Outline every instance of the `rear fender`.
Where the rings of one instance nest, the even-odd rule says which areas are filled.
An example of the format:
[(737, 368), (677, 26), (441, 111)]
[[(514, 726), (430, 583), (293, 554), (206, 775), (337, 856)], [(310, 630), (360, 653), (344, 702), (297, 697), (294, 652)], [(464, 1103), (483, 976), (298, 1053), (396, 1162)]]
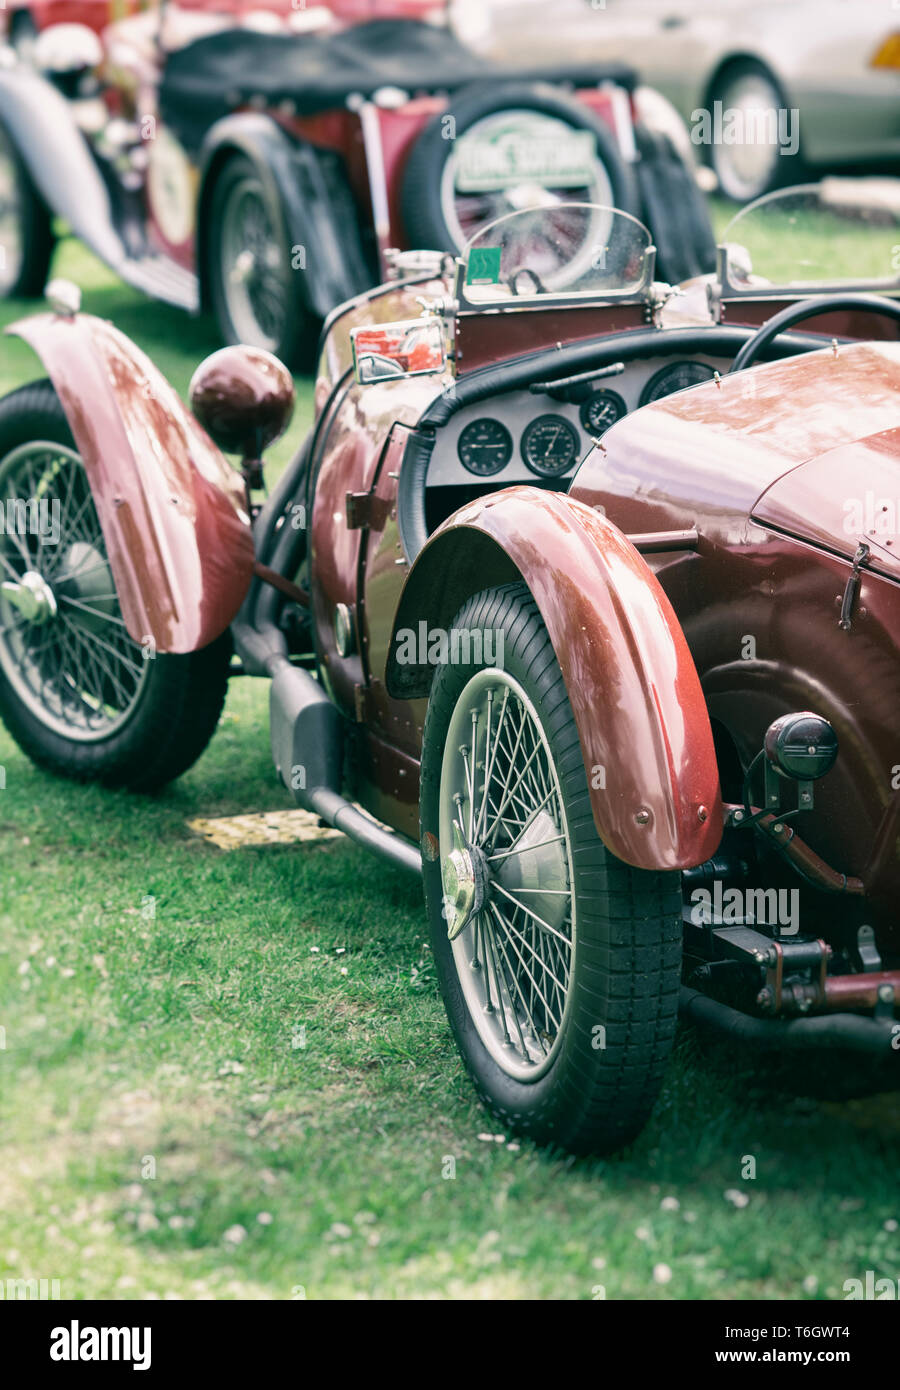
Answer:
[(149, 359), (112, 325), (86, 314), (69, 318), (44, 313), (19, 322), (7, 330), (24, 339), (40, 357), (59, 396), (89, 479), (127, 631), (139, 643), (151, 638), (159, 652), (184, 653), (205, 647), (228, 627), (240, 607), (253, 575), (254, 551), (242, 482)]
[(221, 119), (207, 131), (200, 154), (201, 186), (198, 214), (197, 264), (205, 303), (208, 296), (208, 241), (211, 194), (216, 179), (227, 158), (237, 152), (252, 160), (272, 206), (280, 209), (286, 246), (291, 250), (291, 269), (300, 276), (304, 302), (314, 316), (324, 319), (334, 307), (370, 288), (374, 277), (367, 265), (358, 232), (359, 214), (336, 157), (290, 138), (272, 119), (261, 113), (238, 113)]
[(117, 231), (109, 191), (72, 114), (71, 106), (56, 87), (24, 63), (0, 70), (0, 118), (47, 208), (67, 221), (75, 235), (113, 269), (118, 271), (128, 259), (126, 249)]
[(603, 843), (621, 860), (647, 870), (676, 870), (698, 865), (713, 856), (721, 838), (723, 815), (712, 733), (698, 675), (677, 618), (663, 590), (638, 552), (611, 521), (565, 495), (516, 486), (458, 510), (432, 537), (410, 570), (395, 620), (386, 677), (388, 692), (406, 700), (427, 695), (435, 667), (396, 662), (398, 632), (425, 621), (430, 629), (449, 629), (461, 605), (474, 592), (521, 577), (537, 602), (562, 672), (580, 739), (595, 824)]

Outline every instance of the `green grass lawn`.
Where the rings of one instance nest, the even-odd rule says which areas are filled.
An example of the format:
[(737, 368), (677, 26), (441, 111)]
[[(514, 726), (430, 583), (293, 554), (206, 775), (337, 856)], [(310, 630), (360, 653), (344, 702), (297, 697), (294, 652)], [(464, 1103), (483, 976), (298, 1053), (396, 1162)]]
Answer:
[[(0, 731), (5, 790), (0, 791), (0, 1020), (6, 1043), (0, 1054), (0, 1277), (58, 1278), (63, 1298), (598, 1298), (841, 1298), (843, 1281), (866, 1273), (900, 1279), (896, 1158), (900, 1130), (895, 1098), (825, 1103), (772, 1092), (759, 1068), (683, 1034), (654, 1118), (632, 1151), (604, 1163), (561, 1159), (509, 1139), (474, 1101), (437, 996), (418, 885), (344, 841), (220, 852), (191, 833), (188, 819), (288, 807), (269, 758), (265, 683), (234, 681), (220, 729), (199, 765), (160, 797), (146, 800), (68, 784), (36, 771)], [(54, 267), (84, 284), (86, 309), (111, 317), (139, 340), (182, 392), (197, 361), (217, 344), (210, 326), (146, 301), (120, 285), (70, 242)], [(27, 348), (3, 341), (3, 390), (39, 374)], [(309, 420), (307, 385), (291, 437)]]

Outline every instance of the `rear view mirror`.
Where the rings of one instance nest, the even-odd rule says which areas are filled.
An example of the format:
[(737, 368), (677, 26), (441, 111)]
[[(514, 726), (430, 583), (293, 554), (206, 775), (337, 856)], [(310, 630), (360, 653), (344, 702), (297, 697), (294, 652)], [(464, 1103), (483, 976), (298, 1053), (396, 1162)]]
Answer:
[(384, 380), (443, 371), (446, 365), (446, 354), (443, 325), (439, 319), (418, 319), (361, 327), (350, 330), (356, 379), (360, 385)]

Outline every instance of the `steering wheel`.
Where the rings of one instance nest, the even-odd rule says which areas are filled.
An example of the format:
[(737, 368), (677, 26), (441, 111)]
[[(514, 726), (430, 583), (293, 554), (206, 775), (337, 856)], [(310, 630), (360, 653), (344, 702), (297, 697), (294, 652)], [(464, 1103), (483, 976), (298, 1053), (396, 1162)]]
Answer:
[(871, 312), (900, 322), (900, 302), (874, 294), (829, 294), (810, 298), (789, 306), (777, 313), (764, 324), (743, 345), (734, 359), (729, 374), (745, 369), (754, 363), (760, 354), (778, 335), (781, 331), (797, 323), (826, 312), (849, 309)]

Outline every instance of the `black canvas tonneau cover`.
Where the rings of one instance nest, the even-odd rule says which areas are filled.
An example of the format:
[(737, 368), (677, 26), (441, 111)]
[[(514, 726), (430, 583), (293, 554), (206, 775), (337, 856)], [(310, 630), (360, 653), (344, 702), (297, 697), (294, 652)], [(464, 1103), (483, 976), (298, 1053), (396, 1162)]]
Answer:
[(634, 72), (623, 65), (569, 64), (509, 69), (482, 58), (465, 47), (448, 30), (413, 20), (376, 20), (330, 35), (277, 35), (234, 28), (203, 37), (168, 56), (159, 93), (161, 116), (190, 148), (196, 146), (213, 121), (257, 97), (269, 105), (291, 100), (299, 114), (311, 114), (341, 106), (352, 93), (370, 96), (381, 87), (396, 87), (410, 92), (453, 91), (485, 77), (572, 83), (588, 86), (610, 79), (631, 90), (637, 81)]

